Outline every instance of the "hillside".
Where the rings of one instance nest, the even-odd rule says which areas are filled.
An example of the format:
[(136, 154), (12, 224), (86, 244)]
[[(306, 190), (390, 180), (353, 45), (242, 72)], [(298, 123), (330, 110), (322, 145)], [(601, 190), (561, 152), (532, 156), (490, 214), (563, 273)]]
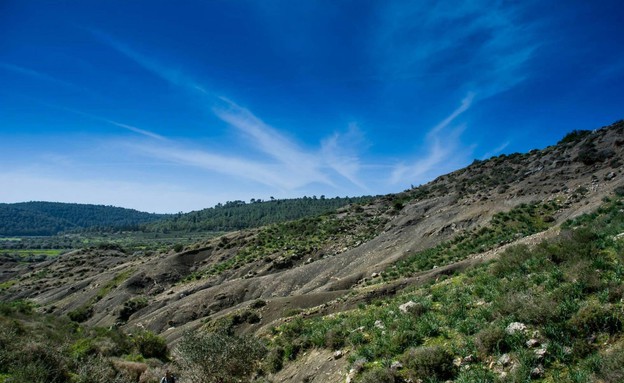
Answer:
[[(255, 381), (288, 382), (445, 382), (541, 381), (546, 382), (622, 382), (621, 363), (624, 359), (624, 309), (622, 298), (624, 287), (623, 201), (624, 121), (593, 131), (573, 131), (554, 146), (524, 154), (501, 155), (466, 167), (411, 190), (343, 207), (323, 215), (233, 232), (190, 245), (179, 252), (128, 255), (119, 247), (82, 249), (38, 264), (9, 264), (0, 277), (0, 296), (3, 301), (33, 300), (41, 312), (69, 318), (89, 328), (114, 326), (127, 333), (148, 330), (163, 337), (174, 351), (178, 373), (197, 382), (207, 381), (219, 371), (201, 369), (225, 367), (241, 360), (264, 371)], [(207, 358), (199, 346), (210, 345), (211, 358), (218, 358), (223, 343), (241, 347), (228, 359), (199, 364), (191, 355)], [(153, 372), (167, 362), (143, 362)], [(102, 347), (94, 347), (94, 353), (103, 356)]]
[(189, 232), (231, 231), (257, 227), (316, 215), (331, 211), (350, 204), (368, 201), (374, 197), (339, 197), (329, 198), (312, 196), (300, 198), (286, 199), (272, 199), (266, 202), (259, 199), (252, 199), (250, 203), (242, 201), (230, 201), (223, 204), (218, 204), (214, 207), (188, 213), (175, 215), (162, 220), (144, 225), (141, 229), (146, 232), (174, 232), (178, 231)]
[(138, 225), (162, 219), (166, 215), (141, 212), (136, 210), (110, 206), (51, 202), (22, 202), (24, 203), (0, 204), (0, 236), (38, 236), (55, 235), (59, 233), (72, 230), (85, 229), (97, 230), (113, 228), (119, 230), (137, 229)]

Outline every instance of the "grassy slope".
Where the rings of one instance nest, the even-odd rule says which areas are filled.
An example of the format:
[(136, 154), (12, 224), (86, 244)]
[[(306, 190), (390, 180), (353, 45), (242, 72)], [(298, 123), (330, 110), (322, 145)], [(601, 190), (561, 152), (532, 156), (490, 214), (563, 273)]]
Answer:
[[(275, 370), (285, 361), (295, 359), (305, 348), (316, 347), (348, 350), (350, 360), (359, 372), (359, 381), (402, 381), (420, 379), (431, 382), (452, 379), (456, 382), (528, 381), (567, 382), (589, 382), (599, 378), (606, 382), (621, 382), (624, 378), (621, 368), (624, 357), (623, 325), (624, 321), (624, 242), (614, 237), (624, 231), (623, 201), (619, 198), (608, 203), (594, 214), (569, 222), (561, 235), (554, 240), (542, 243), (533, 249), (523, 246), (512, 247), (505, 252), (498, 261), (370, 305), (362, 305), (358, 310), (312, 319), (296, 318), (272, 332), (273, 350), (269, 360)], [(526, 326), (525, 330), (511, 334), (506, 330), (512, 322), (519, 322)], [(414, 302), (405, 313), (399, 307), (406, 302)], [(402, 368), (389, 368), (395, 360), (401, 362)]]

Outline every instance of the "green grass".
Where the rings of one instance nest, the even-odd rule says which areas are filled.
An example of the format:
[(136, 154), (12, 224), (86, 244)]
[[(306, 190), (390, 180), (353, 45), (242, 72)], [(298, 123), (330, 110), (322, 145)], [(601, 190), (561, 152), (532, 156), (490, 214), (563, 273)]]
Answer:
[(17, 283), (17, 280), (12, 279), (10, 280), (5, 281), (1, 283), (0, 284), (0, 292), (9, 288)]
[(4, 253), (10, 255), (14, 255), (18, 257), (22, 258), (30, 256), (40, 256), (40, 255), (48, 257), (54, 257), (66, 252), (66, 250), (60, 249), (0, 249), (0, 254)]
[[(619, 199), (608, 202), (596, 212), (567, 223), (561, 235), (553, 240), (543, 242), (533, 249), (523, 246), (513, 246), (504, 252), (498, 260), (455, 276), (449, 277), (354, 310), (325, 317), (308, 318), (294, 317), (287, 323), (272, 330), (271, 346), (275, 350), (283, 350), (283, 360), (293, 360), (308, 348), (348, 349), (351, 363), (365, 362), (359, 381), (367, 381), (369, 372), (380, 368), (398, 378), (436, 382), (452, 379), (457, 382), (494, 382), (498, 374), (490, 368), (490, 362), (495, 361), (503, 354), (508, 354), (516, 368), (505, 368), (509, 381), (530, 381), (532, 370), (541, 365), (545, 373), (538, 379), (547, 382), (569, 382), (592, 381), (600, 378), (617, 383), (622, 376), (620, 362), (624, 357), (624, 240), (614, 239), (615, 235), (624, 232), (624, 203)], [(526, 227), (541, 228), (538, 211), (551, 212), (550, 208), (523, 206), (522, 211), (532, 224)], [(525, 342), (534, 337), (546, 348), (545, 357), (539, 358)], [(468, 369), (448, 367), (449, 355), (453, 358), (469, 358)], [(527, 325), (527, 331), (514, 334), (506, 333), (506, 327), (514, 321)], [(386, 368), (394, 361), (403, 361), (404, 368), (396, 372)], [(407, 302), (415, 302), (405, 314), (398, 307)], [(507, 215), (499, 215), (498, 220), (504, 223)], [(420, 364), (409, 364), (416, 358), (421, 360)]]
[(411, 275), (417, 272), (430, 269), (436, 266), (442, 266), (465, 259), (472, 255), (484, 252), (516, 239), (534, 234), (551, 227), (554, 220), (552, 216), (559, 208), (559, 204), (555, 201), (546, 203), (522, 204), (508, 212), (503, 212), (495, 214), (487, 226), (463, 232), (457, 235), (451, 240), (434, 247), (413, 254), (398, 263), (387, 268), (382, 274), (384, 282), (390, 280)]

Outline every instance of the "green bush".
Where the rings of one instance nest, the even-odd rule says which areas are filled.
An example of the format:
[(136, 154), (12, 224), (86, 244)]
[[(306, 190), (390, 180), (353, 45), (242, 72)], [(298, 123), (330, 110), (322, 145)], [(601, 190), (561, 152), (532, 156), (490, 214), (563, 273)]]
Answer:
[(133, 342), (139, 353), (146, 358), (156, 358), (165, 361), (168, 359), (168, 348), (165, 339), (157, 335), (150, 331), (146, 330), (132, 334)]
[(492, 271), (496, 276), (501, 277), (509, 274), (522, 272), (522, 265), (531, 257), (531, 253), (527, 245), (516, 245), (508, 248), (502, 253), (497, 261), (492, 267)]
[(410, 349), (403, 355), (402, 360), (405, 370), (404, 372), (407, 378), (415, 381), (419, 379), (425, 380), (433, 378), (444, 381), (453, 379), (457, 373), (456, 368), (453, 363), (453, 355), (445, 349), (439, 346), (433, 346), (429, 347), (422, 347)]
[(70, 354), (73, 358), (78, 360), (87, 358), (86, 357), (94, 355), (98, 353), (98, 349), (96, 345), (94, 340), (90, 338), (83, 338), (79, 339), (70, 346)]
[(87, 320), (92, 317), (93, 313), (93, 307), (89, 305), (90, 306), (82, 306), (68, 313), (68, 317), (73, 321), (79, 323), (85, 322)]
[(589, 130), (573, 130), (564, 136), (558, 143), (558, 145), (570, 143), (575, 143), (580, 141), (584, 138), (588, 136), (592, 132)]
[(486, 369), (478, 368), (471, 368), (471, 369), (460, 372), (454, 382), (457, 383), (492, 383), (497, 381), (495, 374), (491, 371)]
[(267, 356), (265, 364), (267, 369), (270, 373), (275, 373), (280, 371), (283, 367), (283, 362), (285, 354), (285, 350), (281, 347), (276, 347), (271, 349)]
[(580, 308), (578, 312), (570, 319), (568, 323), (572, 331), (581, 335), (588, 335), (600, 332), (605, 332), (613, 334), (622, 331), (623, 323), (622, 313), (617, 307), (610, 304), (602, 305), (596, 301), (592, 301)]
[(491, 325), (477, 333), (474, 339), (474, 342), (478, 352), (482, 358), (493, 353), (502, 353), (509, 350), (509, 346), (506, 340), (506, 332), (502, 327), (495, 325)]
[(36, 307), (35, 303), (29, 300), (16, 300), (8, 302), (0, 301), (0, 314), (7, 315), (14, 313), (19, 313), (28, 315), (33, 313)]
[(20, 345), (18, 349), (14, 350), (11, 354), (9, 370), (8, 372), (11, 377), (7, 382), (24, 382), (35, 383), (66, 382), (69, 378), (69, 373), (67, 364), (58, 349), (51, 345), (46, 343), (41, 343), (30, 342)]

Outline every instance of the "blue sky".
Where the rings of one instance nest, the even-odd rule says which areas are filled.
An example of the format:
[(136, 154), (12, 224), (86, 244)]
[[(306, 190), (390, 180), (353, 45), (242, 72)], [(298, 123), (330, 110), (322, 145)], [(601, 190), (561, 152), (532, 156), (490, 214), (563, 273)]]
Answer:
[(0, 185), (0, 202), (39, 200), (117, 205), (152, 212), (176, 212), (202, 209), (224, 201), (312, 196), (353, 196), (395, 193), (490, 156), (547, 147), (573, 129), (594, 129), (624, 118), (624, 8), (619, 1), (385, 1), (379, 0), (223, 1), (59, 1), (1, 0), (0, 5)]

